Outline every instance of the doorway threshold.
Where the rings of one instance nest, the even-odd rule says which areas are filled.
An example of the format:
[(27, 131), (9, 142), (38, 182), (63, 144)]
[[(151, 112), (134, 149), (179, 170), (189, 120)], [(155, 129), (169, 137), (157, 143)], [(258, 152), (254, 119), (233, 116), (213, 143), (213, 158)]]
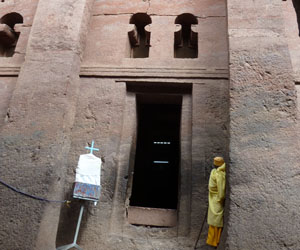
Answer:
[(148, 207), (129, 206), (128, 209), (128, 221), (130, 224), (139, 225), (151, 226), (164, 227), (173, 227), (177, 225), (177, 209), (152, 208)]

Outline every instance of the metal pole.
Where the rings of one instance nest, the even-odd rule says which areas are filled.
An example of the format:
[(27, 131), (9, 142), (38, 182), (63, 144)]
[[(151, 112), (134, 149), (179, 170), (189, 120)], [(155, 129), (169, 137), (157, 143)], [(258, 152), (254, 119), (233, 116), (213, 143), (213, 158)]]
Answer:
[(84, 205), (81, 205), (79, 216), (76, 228), (76, 230), (73, 243), (56, 248), (56, 250), (67, 250), (73, 248), (75, 248), (79, 250), (83, 250), (82, 249), (77, 243), (76, 244), (78, 236), (80, 228), (81, 220), (82, 220), (82, 216), (84, 208)]
[(77, 225), (75, 234), (73, 243), (76, 243), (77, 241), (79, 231), (82, 218), (83, 211), (84, 209), (84, 205), (81, 205), (80, 212)]

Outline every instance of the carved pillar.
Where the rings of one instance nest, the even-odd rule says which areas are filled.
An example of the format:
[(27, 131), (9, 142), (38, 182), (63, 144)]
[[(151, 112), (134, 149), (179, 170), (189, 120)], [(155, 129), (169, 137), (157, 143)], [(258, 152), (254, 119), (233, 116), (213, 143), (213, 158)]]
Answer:
[[(22, 66), (18, 81), (9, 106), (9, 115), (7, 121), (4, 125), (0, 135), (0, 156), (1, 178), (12, 185), (30, 193), (50, 199), (60, 200), (64, 198), (62, 187), (70, 143), (70, 134), (75, 114), (79, 83), (80, 57), (89, 16), (89, 9), (93, 0), (81, 0), (77, 1), (69, 0), (55, 0), (50, 2), (46, 0), (40, 0), (38, 5), (27, 48), (26, 60)], [(3, 228), (0, 236), (1, 248), (6, 249), (35, 249), (55, 249), (55, 240), (60, 208), (60, 204), (48, 204), (19, 195), (1, 187), (0, 197), (1, 207), (0, 215), (2, 224), (8, 226)]]

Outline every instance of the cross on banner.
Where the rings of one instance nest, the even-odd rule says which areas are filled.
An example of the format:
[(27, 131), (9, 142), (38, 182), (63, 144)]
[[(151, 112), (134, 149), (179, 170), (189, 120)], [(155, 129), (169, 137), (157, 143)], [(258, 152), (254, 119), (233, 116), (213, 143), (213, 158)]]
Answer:
[(84, 147), (89, 150), (90, 150), (90, 154), (93, 154), (93, 151), (99, 151), (99, 149), (98, 148), (94, 148), (94, 139), (91, 144), (91, 147)]

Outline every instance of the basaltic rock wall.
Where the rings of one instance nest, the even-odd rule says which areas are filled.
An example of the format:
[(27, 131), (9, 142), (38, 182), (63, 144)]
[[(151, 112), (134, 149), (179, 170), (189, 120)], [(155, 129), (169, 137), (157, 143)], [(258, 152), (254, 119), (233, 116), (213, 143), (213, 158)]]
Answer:
[[(285, 29), (284, 13), (286, 6), (280, 1), (265, 1), (246, 3), (240, 1), (230, 0), (228, 4), (228, 25), (230, 60), (230, 170), (229, 174), (230, 194), (229, 214), (227, 223), (228, 235), (225, 248), (230, 249), (298, 249), (300, 245), (299, 239), (296, 232), (299, 231), (299, 200), (297, 196), (300, 181), (299, 174), (299, 138), (297, 134), (297, 98), (288, 44)], [(296, 18), (293, 24), (297, 28)]]
[[(214, 155), (223, 155), (227, 163), (227, 182), (224, 229), (218, 249), (238, 250), (267, 249), (300, 249), (300, 241), (298, 235), (300, 221), (298, 192), (300, 188), (299, 113), (298, 56), (300, 52), (297, 20), (293, 1), (267, 0), (246, 2), (235, 0), (184, 0), (180, 1), (140, 0), (125, 1), (115, 0), (30, 0), (32, 1), (6, 0), (0, 2), (0, 179), (22, 191), (52, 200), (72, 200), (69, 207), (59, 203), (49, 203), (28, 198), (0, 185), (0, 250), (53, 250), (62, 245), (72, 243), (81, 202), (72, 198), (73, 185), (79, 155), (87, 153), (85, 148), (93, 140), (100, 151), (94, 153), (103, 160), (101, 176), (101, 196), (97, 205), (87, 201), (77, 243), (84, 249), (141, 249), (146, 250), (193, 249), (200, 232), (197, 249), (212, 249), (205, 244), (208, 227), (205, 221), (207, 206), (207, 185)], [(157, 105), (180, 105), (178, 192), (178, 205), (172, 212), (175, 216), (175, 226), (161, 227), (131, 224), (129, 216), (134, 178), (140, 104)], [(149, 208), (139, 211), (149, 222), (153, 214), (164, 220), (169, 211), (161, 208), (159, 216)]]

